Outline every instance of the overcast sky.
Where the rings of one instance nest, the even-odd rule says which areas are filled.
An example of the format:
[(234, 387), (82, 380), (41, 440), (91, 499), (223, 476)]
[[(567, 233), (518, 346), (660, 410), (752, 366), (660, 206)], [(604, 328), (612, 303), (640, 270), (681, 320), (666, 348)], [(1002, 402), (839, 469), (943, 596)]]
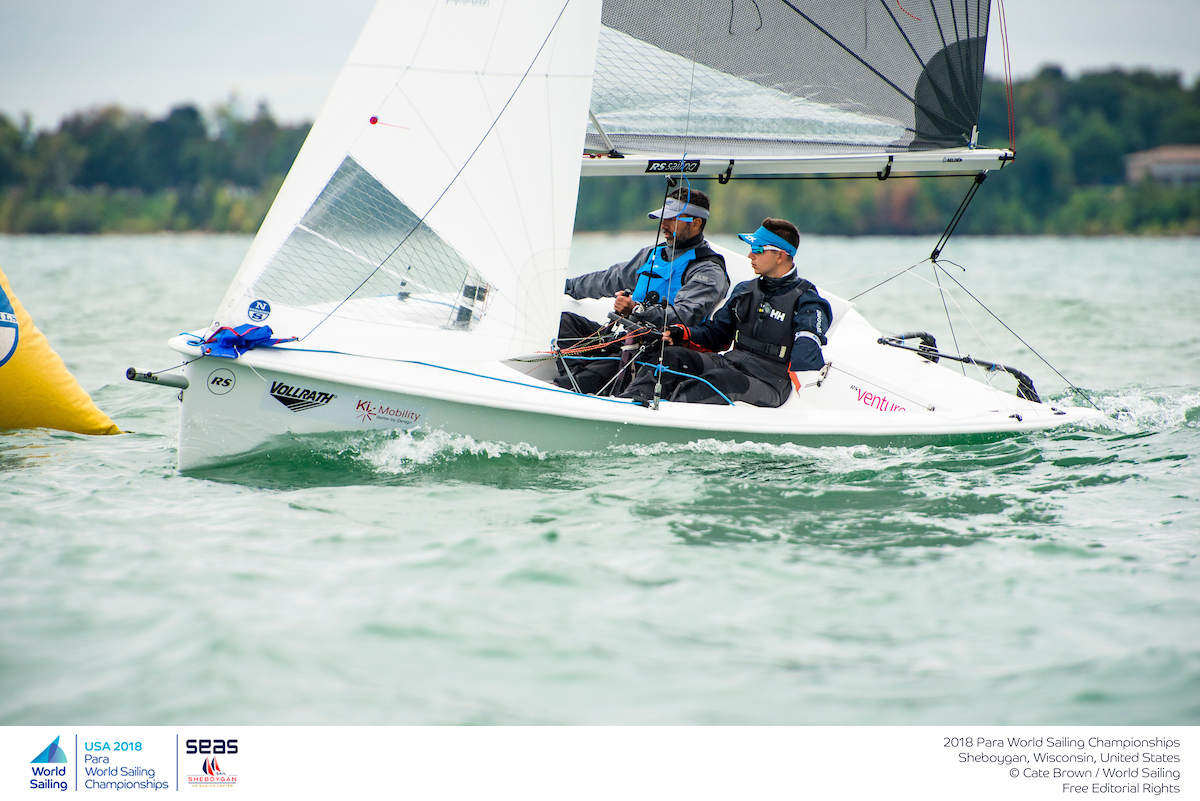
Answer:
[[(207, 109), (237, 93), (248, 112), (264, 98), (278, 119), (293, 121), (316, 116), (375, 0), (0, 0), (0, 111), (14, 118), (28, 111), (39, 128), (53, 127), (64, 114), (112, 102), (158, 116), (179, 102), (193, 102)], [(1017, 77), (1028, 76), (1044, 63), (1059, 63), (1071, 73), (1114, 65), (1181, 71), (1189, 83), (1200, 73), (1200, 0), (1005, 0), (1013, 68)], [(993, 76), (1002, 76), (999, 29), (995, 26), (989, 39), (987, 70)]]

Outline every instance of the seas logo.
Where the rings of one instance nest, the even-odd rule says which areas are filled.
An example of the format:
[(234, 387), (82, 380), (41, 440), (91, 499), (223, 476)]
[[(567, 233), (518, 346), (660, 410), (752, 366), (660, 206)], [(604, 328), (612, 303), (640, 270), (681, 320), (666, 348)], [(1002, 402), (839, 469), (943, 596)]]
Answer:
[[(60, 737), (56, 737), (43, 751), (31, 761), (32, 767), (31, 789), (56, 789), (65, 792), (68, 788), (65, 765), (68, 761), (66, 754), (59, 745)], [(59, 767), (41, 767), (57, 763)]]
[(0, 287), (0, 366), (4, 365), (13, 355), (17, 349), (19, 337), (19, 328), (18, 321), (13, 308), (5, 292)]
[(283, 382), (275, 381), (271, 386), (269, 394), (292, 412), (299, 412), (327, 405), (332, 400), (337, 397), (335, 394), (287, 384)]
[(257, 299), (249, 304), (247, 315), (252, 322), (263, 322), (269, 318), (271, 311), (270, 305), (266, 300)]

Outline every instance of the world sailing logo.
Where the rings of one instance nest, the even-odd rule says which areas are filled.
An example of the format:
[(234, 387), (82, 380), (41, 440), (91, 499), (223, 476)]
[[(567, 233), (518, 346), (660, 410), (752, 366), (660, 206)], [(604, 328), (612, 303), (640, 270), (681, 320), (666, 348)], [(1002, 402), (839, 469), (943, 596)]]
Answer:
[(19, 324), (12, 305), (3, 289), (0, 287), (0, 366), (4, 365), (13, 355), (17, 349), (19, 337)]
[(64, 751), (60, 748), (59, 743), (60, 737), (56, 737), (38, 756), (31, 760), (31, 764), (67, 763), (68, 759)]
[[(56, 789), (64, 792), (69, 788), (65, 779), (66, 773), (65, 765), (68, 761), (66, 754), (59, 745), (60, 737), (56, 737), (38, 756), (31, 760), (31, 764), (40, 766), (31, 768), (33, 777), (30, 781), (30, 789)], [(50, 764), (58, 764), (58, 767), (39, 767)]]
[(337, 397), (335, 394), (286, 384), (282, 382), (276, 381), (271, 384), (270, 395), (294, 413), (318, 407), (324, 406)]

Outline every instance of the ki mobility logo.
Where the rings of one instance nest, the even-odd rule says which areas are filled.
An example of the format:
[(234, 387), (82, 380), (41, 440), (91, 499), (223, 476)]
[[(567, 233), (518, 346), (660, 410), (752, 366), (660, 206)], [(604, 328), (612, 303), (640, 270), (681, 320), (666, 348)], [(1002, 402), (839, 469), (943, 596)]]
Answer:
[(189, 787), (231, 787), (236, 786), (238, 775), (221, 770), (217, 756), (238, 754), (238, 741), (234, 739), (190, 739), (186, 741), (187, 754), (211, 755), (204, 758), (199, 773), (187, 775), (187, 782)]
[(393, 407), (382, 403), (373, 404), (369, 401), (359, 399), (355, 410), (358, 420), (365, 422), (371, 422), (377, 418), (389, 422), (404, 424), (415, 424), (420, 418), (422, 413), (412, 410)]
[[(30, 789), (56, 789), (65, 792), (68, 788), (68, 783), (66, 779), (66, 764), (68, 760), (66, 755), (59, 745), (60, 737), (56, 737), (38, 756), (31, 760), (33, 777), (30, 782)], [(52, 764), (57, 764), (57, 767), (48, 767)]]

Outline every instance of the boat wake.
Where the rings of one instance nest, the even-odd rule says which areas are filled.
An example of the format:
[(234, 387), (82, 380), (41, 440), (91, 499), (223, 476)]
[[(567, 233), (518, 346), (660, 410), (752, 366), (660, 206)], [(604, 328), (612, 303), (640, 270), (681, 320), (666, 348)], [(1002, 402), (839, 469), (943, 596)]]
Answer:
[(513, 445), (486, 441), (480, 442), (469, 436), (437, 431), (416, 435), (403, 431), (376, 442), (374, 447), (363, 449), (357, 457), (380, 473), (404, 475), (412, 473), (426, 466), (453, 461), (462, 456), (482, 457), (492, 459), (513, 456), (537, 460), (545, 459), (546, 455), (533, 446), (523, 443)]
[(1104, 420), (1080, 426), (1094, 430), (1109, 430), (1126, 435), (1175, 429), (1183, 426), (1200, 427), (1200, 393), (1191, 387), (1159, 388), (1131, 387), (1123, 390), (1092, 393), (1092, 399), (1105, 415)]

